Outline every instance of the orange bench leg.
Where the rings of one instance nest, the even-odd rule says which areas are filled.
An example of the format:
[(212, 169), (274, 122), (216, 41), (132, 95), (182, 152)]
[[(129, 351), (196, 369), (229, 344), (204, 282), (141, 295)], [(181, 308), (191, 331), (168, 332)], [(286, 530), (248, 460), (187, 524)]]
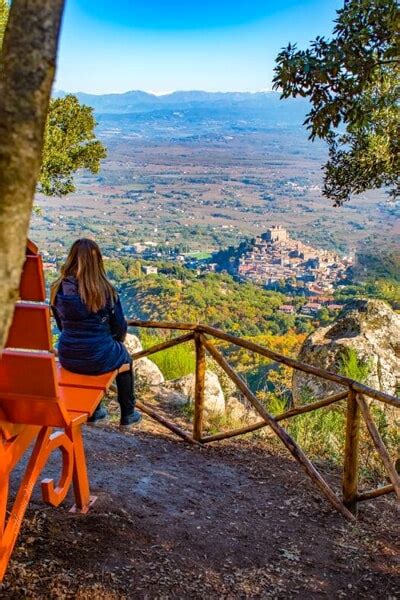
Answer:
[[(72, 481), (73, 467), (73, 451), (71, 441), (63, 431), (52, 432), (52, 428), (46, 426), (41, 428), (37, 437), (33, 451), (17, 494), (9, 517), (6, 522), (6, 514), (8, 491), (8, 485), (10, 469), (4, 470), (0, 468), (0, 581), (2, 581), (12, 552), (21, 527), (22, 521), (31, 497), (34, 486), (50, 455), (56, 449), (60, 449), (63, 455), (63, 466), (61, 478), (56, 488), (52, 480), (45, 480), (41, 483), (44, 500), (55, 506), (59, 505), (65, 498)], [(12, 468), (17, 461), (16, 450), (13, 449), (13, 456), (10, 455), (10, 464), (7, 466)], [(20, 459), (26, 448), (26, 437), (21, 433), (21, 450)]]
[(6, 517), (8, 494), (9, 482), (9, 478), (8, 474), (4, 474), (0, 472), (0, 541), (3, 535), (6, 521)]
[[(4, 525), (0, 542), (0, 581), (2, 581), (21, 526), (22, 521), (32, 493), (34, 485), (38, 477), (48, 458), (47, 448), (46, 447), (51, 431), (51, 427), (43, 427), (40, 431), (22, 481), (20, 486), (10, 515), (7, 522), (3, 519)], [(1, 503), (4, 507), (6, 500), (4, 496), (7, 491), (7, 484), (2, 488), (2, 496)]]
[(82, 424), (73, 425), (66, 430), (73, 444), (74, 459), (73, 478), (74, 491), (76, 503), (74, 507), (72, 507), (71, 512), (76, 512), (87, 513), (90, 507), (93, 505), (97, 498), (90, 495), (86, 461), (85, 453), (82, 434)]
[(72, 443), (68, 436), (63, 431), (57, 431), (51, 435), (48, 441), (47, 448), (48, 456), (54, 449), (60, 449), (62, 456), (62, 468), (61, 477), (56, 487), (52, 479), (44, 479), (41, 483), (43, 501), (52, 506), (59, 506), (66, 496), (71, 485), (73, 477), (73, 464), (74, 460)]

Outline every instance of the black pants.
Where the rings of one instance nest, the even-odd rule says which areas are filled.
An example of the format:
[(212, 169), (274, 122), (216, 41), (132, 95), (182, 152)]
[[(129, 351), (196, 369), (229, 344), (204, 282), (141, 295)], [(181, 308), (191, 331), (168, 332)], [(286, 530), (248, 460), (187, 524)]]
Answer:
[(134, 383), (134, 377), (132, 367), (130, 364), (130, 369), (117, 375), (116, 379), (116, 383), (118, 392), (118, 401), (120, 405), (121, 413), (122, 418), (129, 416), (133, 413), (135, 406)]

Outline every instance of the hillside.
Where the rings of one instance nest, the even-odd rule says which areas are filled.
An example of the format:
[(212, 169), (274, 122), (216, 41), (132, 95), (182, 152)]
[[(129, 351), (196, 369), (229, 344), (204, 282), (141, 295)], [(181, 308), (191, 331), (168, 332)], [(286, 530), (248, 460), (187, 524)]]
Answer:
[(134, 318), (140, 318), (150, 320), (159, 320), (201, 322), (244, 335), (257, 335), (265, 333), (287, 333), (290, 328), (295, 328), (295, 318), (276, 311), (286, 298), (283, 294), (267, 291), (250, 283), (245, 284), (235, 282), (229, 275), (205, 274), (198, 277), (191, 271), (182, 267), (164, 266), (157, 275), (144, 276), (120, 283), (121, 297), (127, 314)]

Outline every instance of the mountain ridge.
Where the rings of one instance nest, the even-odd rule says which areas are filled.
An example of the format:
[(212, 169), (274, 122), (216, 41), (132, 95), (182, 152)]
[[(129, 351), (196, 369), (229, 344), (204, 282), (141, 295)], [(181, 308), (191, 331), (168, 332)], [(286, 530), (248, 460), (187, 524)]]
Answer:
[(176, 98), (182, 96), (189, 96), (201, 98), (224, 97), (233, 96), (247, 98), (245, 97), (265, 96), (269, 95), (274, 96), (279, 96), (279, 92), (262, 90), (253, 92), (230, 91), (224, 92), (214, 92), (196, 89), (188, 90), (177, 90), (163, 94), (157, 94), (141, 90), (132, 89), (124, 92), (110, 92), (98, 94), (80, 91), (73, 92), (62, 90), (56, 90), (54, 94), (55, 97), (62, 97), (68, 94), (98, 98), (113, 97), (123, 97), (136, 96), (147, 97), (160, 102), (172, 97)]
[[(82, 103), (92, 106), (97, 114), (106, 113), (132, 113), (153, 110), (157, 108), (175, 110), (205, 106), (219, 108), (247, 108), (251, 110), (280, 109), (284, 106), (301, 110), (302, 114), (306, 112), (309, 105), (306, 99), (289, 99), (281, 102), (279, 92), (268, 91), (252, 92), (208, 92), (200, 90), (175, 91), (167, 94), (157, 96), (151, 93), (139, 90), (131, 90), (123, 93), (91, 94), (83, 92), (74, 93)], [(53, 95), (57, 98), (63, 97), (69, 93), (61, 90)]]

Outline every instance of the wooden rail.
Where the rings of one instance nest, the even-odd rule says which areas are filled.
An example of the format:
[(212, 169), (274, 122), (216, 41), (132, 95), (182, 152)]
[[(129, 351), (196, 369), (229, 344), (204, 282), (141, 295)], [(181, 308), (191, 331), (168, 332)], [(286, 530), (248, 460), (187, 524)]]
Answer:
[[(316, 402), (304, 405), (290, 409), (274, 417), (276, 421), (279, 421), (310, 412), (319, 408), (327, 406), (337, 402), (348, 397), (348, 392), (346, 391), (328, 397)], [(264, 420), (263, 420), (245, 427), (217, 434), (202, 437), (201, 441), (204, 443), (226, 439), (258, 430), (267, 426), (269, 424)]]
[[(137, 403), (144, 412), (186, 441), (196, 444), (204, 444), (238, 436), (269, 426), (286, 447), (321, 492), (334, 507), (350, 521), (354, 521), (358, 502), (372, 499), (388, 493), (395, 493), (400, 500), (400, 478), (395, 465), (392, 461), (375, 424), (367, 401), (374, 400), (400, 409), (400, 399), (372, 388), (349, 378), (282, 355), (251, 341), (239, 338), (212, 327), (200, 324), (159, 322), (136, 320), (129, 320), (128, 326), (190, 332), (134, 354), (133, 358), (138, 359), (189, 341), (194, 340), (196, 359), (194, 405), (194, 416), (192, 433), (185, 431), (150, 407)], [(212, 342), (212, 338), (252, 351), (275, 362), (337, 384), (343, 387), (343, 391), (315, 402), (288, 410), (274, 417), (267, 410)], [(331, 405), (347, 399), (346, 437), (342, 486), (343, 495), (341, 500), (328, 484), (295, 441), (278, 422)], [(211, 435), (203, 435), (206, 362), (206, 352), (212, 357), (234, 383), (260, 416), (261, 420), (247, 426)], [(370, 436), (386, 470), (390, 484), (376, 489), (363, 492), (358, 490), (359, 450), (360, 425), (363, 419)]]

